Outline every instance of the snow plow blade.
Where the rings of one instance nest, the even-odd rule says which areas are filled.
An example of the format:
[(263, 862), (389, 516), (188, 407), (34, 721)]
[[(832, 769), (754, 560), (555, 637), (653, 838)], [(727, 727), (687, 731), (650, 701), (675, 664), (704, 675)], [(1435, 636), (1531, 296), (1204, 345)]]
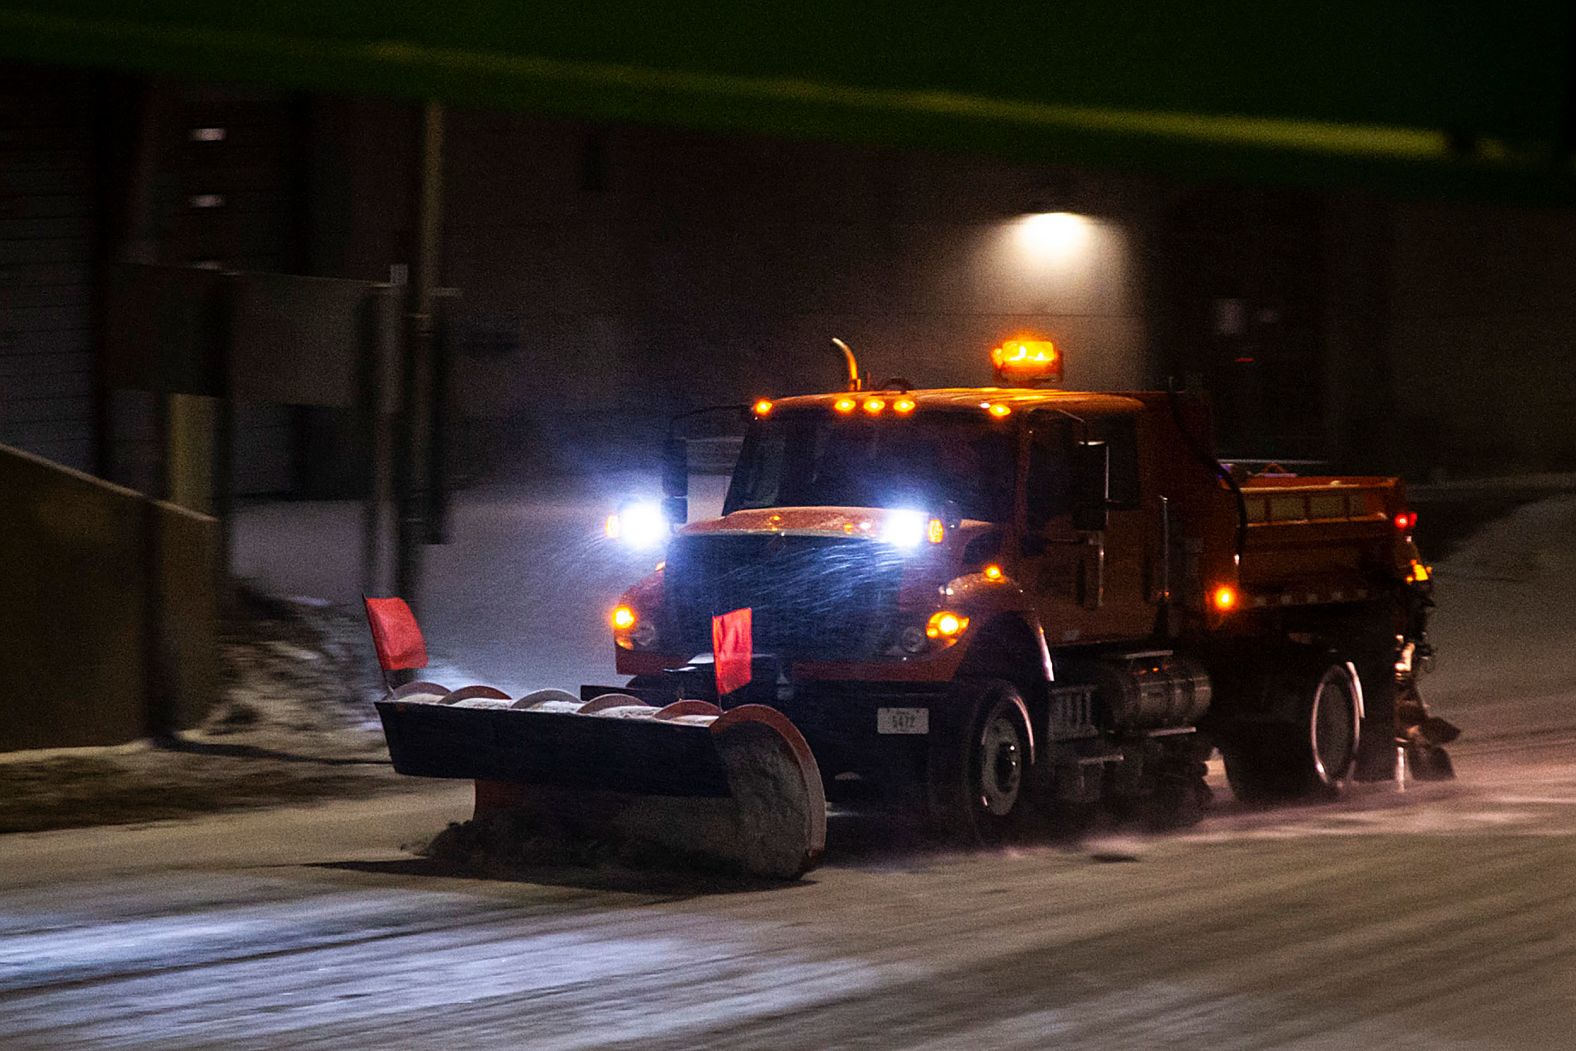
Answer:
[(563, 691), (542, 691), (514, 700), (488, 686), (449, 691), (432, 683), (411, 683), (377, 704), (395, 770), (407, 775), (475, 780), (478, 822), (503, 814), (521, 814), (575, 837), (632, 844), (758, 876), (795, 879), (818, 863), (825, 844), (825, 799), (819, 772), (804, 739), (786, 717), (768, 706), (744, 705), (724, 712), (708, 702), (688, 700), (657, 708), (626, 694), (605, 694), (585, 702)]

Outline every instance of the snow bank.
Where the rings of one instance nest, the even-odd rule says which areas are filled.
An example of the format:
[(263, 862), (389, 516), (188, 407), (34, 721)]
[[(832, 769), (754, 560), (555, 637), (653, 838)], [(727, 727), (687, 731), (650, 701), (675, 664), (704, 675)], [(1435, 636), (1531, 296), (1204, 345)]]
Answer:
[(1576, 728), (1576, 532), (1576, 495), (1561, 495), (1527, 505), (1477, 531), (1445, 561), (1435, 567), (1437, 607), (1431, 636), (1439, 656), (1435, 672), (1423, 679), (1422, 692), (1435, 712), (1463, 727), (1462, 747), (1497, 737)]

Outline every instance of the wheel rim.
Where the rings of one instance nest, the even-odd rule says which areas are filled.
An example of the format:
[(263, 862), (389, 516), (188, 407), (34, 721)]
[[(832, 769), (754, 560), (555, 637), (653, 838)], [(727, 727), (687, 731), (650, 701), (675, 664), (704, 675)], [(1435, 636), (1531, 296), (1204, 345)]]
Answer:
[(1021, 789), (1023, 754), (1022, 742), (1016, 721), (1006, 712), (996, 711), (986, 722), (980, 738), (978, 759), (979, 779), (979, 801), (984, 810), (993, 815), (1006, 816), (1014, 809)]
[(1310, 740), (1316, 774), (1325, 784), (1333, 784), (1346, 778), (1355, 759), (1357, 727), (1354, 696), (1344, 675), (1331, 668), (1320, 682), (1314, 697), (1310, 721)]

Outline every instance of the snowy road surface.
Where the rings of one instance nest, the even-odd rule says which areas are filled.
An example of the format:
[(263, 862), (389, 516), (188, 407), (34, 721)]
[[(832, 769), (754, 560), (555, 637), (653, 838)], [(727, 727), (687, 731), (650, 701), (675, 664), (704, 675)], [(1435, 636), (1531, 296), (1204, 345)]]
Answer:
[(0, 844), (0, 1047), (1006, 1047), (1571, 1047), (1576, 1036), (1576, 618), (1566, 591), (1547, 586), (1576, 572), (1576, 500), (1566, 496), (1521, 509), (1440, 567), (1439, 672), (1424, 685), (1429, 701), (1468, 732), (1453, 752), (1462, 779), (1450, 785), (1361, 786), (1337, 804), (1263, 812), (1240, 810), (1215, 776), (1221, 807), (1191, 832), (1151, 838), (1117, 837), (976, 855), (925, 852), (868, 823), (833, 819), (826, 865), (795, 886), (736, 887), (566, 869), (509, 879), (463, 878), (405, 850), (469, 811), (466, 788), (438, 784), (406, 795), (158, 825), (6, 837)]
[(1565, 749), (1458, 752), (1465, 779), (1455, 785), (1365, 789), (1341, 804), (1250, 815), (1228, 805), (1189, 835), (1111, 839), (982, 855), (924, 853), (852, 823), (833, 820), (830, 863), (796, 886), (732, 888), (567, 871), (514, 880), (458, 878), (399, 849), (467, 811), (465, 789), (161, 825), (10, 837), (0, 861), (0, 1043), (7, 1047), (937, 1047), (1569, 1047), (1576, 1019), (1576, 780)]

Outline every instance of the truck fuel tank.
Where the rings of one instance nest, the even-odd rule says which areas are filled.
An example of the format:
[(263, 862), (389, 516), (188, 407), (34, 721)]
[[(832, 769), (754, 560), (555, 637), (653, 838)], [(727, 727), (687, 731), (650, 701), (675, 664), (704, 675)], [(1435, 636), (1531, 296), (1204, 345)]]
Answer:
[(1200, 662), (1163, 650), (1116, 655), (1095, 661), (1089, 675), (1098, 687), (1097, 696), (1105, 717), (1103, 721), (1113, 729), (1127, 731), (1170, 729), (1195, 725), (1208, 709), (1212, 696), (1212, 687), (1207, 671)]

